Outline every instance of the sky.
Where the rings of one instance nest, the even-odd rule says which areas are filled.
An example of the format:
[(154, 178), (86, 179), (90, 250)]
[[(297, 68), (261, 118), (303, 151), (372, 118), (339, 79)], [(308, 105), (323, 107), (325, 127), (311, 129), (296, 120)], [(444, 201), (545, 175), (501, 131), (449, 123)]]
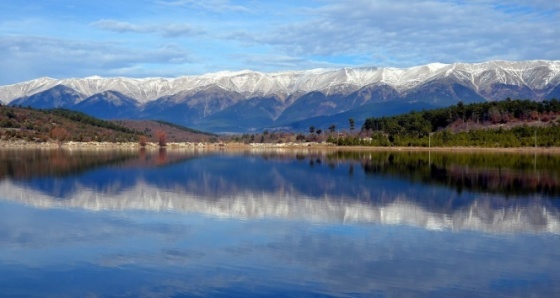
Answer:
[(560, 60), (560, 1), (556, 0), (291, 0), (278, 1), (234, 0), (96, 0), (2, 0), (0, 6), (0, 85), (11, 84), (46, 76), (56, 78), (97, 76), (110, 77), (175, 77), (225, 71), (249, 70), (271, 72), (320, 68), (363, 67), (409, 67), (431, 63), (482, 62), (493, 60)]

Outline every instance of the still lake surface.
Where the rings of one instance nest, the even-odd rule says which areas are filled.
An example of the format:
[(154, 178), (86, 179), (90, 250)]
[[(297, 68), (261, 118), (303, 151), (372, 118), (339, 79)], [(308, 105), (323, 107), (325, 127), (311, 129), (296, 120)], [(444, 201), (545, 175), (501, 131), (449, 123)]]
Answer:
[(247, 296), (428, 297), (519, 296), (560, 297), (560, 156), (539, 154), (472, 153), (346, 152), (301, 150), (253, 151), (199, 151), (195, 150), (127, 151), (0, 150), (0, 296), (54, 296), (187, 297), (194, 296), (227, 297)]

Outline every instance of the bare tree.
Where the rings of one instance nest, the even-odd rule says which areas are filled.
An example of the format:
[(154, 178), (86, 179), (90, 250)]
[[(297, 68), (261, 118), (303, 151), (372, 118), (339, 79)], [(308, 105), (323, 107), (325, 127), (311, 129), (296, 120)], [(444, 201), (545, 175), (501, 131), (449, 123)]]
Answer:
[(50, 137), (56, 140), (59, 148), (60, 147), (61, 147), (64, 141), (66, 141), (70, 136), (69, 132), (63, 127), (57, 126), (58, 127), (54, 127), (50, 132)]
[(167, 135), (164, 131), (160, 130), (156, 132), (156, 136), (158, 140), (158, 142), (160, 147), (165, 147), (167, 144)]
[(145, 147), (147, 143), (147, 137), (143, 135), (139, 137), (139, 144), (141, 147)]

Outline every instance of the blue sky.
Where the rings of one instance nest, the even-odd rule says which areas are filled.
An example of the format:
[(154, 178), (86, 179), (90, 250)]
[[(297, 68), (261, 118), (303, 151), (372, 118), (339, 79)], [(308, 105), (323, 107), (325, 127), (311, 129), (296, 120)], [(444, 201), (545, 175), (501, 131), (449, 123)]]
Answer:
[(264, 72), (354, 66), (407, 67), (429, 63), (480, 62), (491, 60), (560, 60), (560, 0), (354, 0), (350, 1), (318, 0), (279, 1), (233, 0), (113, 0), (109, 1), (55, 0), (5, 0), (0, 2), (0, 86), (45, 76), (60, 78), (94, 76), (118, 76), (141, 77), (156, 76), (173, 77), (221, 71), (250, 69)]

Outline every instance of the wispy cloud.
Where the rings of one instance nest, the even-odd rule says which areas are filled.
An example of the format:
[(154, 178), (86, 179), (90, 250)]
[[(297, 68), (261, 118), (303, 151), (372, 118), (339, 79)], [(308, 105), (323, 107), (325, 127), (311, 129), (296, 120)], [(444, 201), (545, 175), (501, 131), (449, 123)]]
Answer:
[(308, 19), (301, 22), (280, 25), (267, 32), (245, 32), (233, 34), (228, 37), (247, 43), (264, 43), (278, 48), (288, 55), (301, 56), (317, 55), (326, 56), (354, 55), (368, 56), (382, 64), (394, 64), (407, 65), (432, 62), (482, 61), (497, 57), (512, 59), (530, 59), (536, 57), (547, 59), (559, 59), (557, 54), (545, 50), (551, 48), (560, 35), (560, 23), (557, 18), (545, 16), (536, 17), (535, 13), (523, 6), (512, 4), (506, 9), (500, 2), (492, 1), (454, 2), (450, 1), (378, 1), (359, 0), (350, 2), (338, 1), (328, 1), (326, 5), (313, 9), (308, 9)]
[[(0, 38), (0, 53), (2, 63), (5, 67), (18, 70), (19, 75), (63, 77), (86, 76), (95, 73), (102, 75), (106, 75), (121, 69), (129, 69), (133, 67), (145, 67), (149, 65), (181, 65), (193, 62), (190, 53), (178, 46), (170, 44), (151, 49), (140, 49), (128, 47), (122, 44), (116, 43), (66, 40), (53, 38), (30, 37), (6, 37)], [(14, 76), (1, 71), (0, 79), (5, 75)]]
[(231, 4), (231, 1), (227, 0), (208, 0), (204, 1), (192, 0), (161, 0), (156, 3), (167, 6), (192, 7), (206, 10), (216, 12), (252, 12), (248, 7), (240, 5)]
[(2, 54), (17, 57), (30, 57), (36, 55), (40, 55), (46, 60), (80, 60), (84, 59), (93, 65), (101, 63), (102, 64), (116, 63), (116, 66), (121, 66), (136, 62), (149, 63), (185, 63), (189, 62), (188, 53), (180, 48), (172, 45), (163, 46), (154, 50), (140, 50), (124, 47), (119, 44), (115, 44), (99, 42), (83, 42), (54, 39), (31, 37), (9, 37), (7, 38), (0, 38), (0, 48), (3, 48)]
[(346, 63), (340, 64), (315, 60), (311, 60), (296, 56), (279, 55), (269, 54), (237, 54), (231, 56), (236, 60), (240, 60), (243, 65), (258, 65), (264, 71), (274, 71), (279, 69), (300, 70), (320, 68), (332, 68), (350, 66)]
[(127, 22), (123, 22), (114, 20), (110, 20), (104, 19), (91, 23), (91, 25), (100, 29), (107, 30), (120, 33), (132, 32), (139, 33), (147, 32), (145, 27), (138, 26)]
[(102, 20), (96, 21), (90, 24), (92, 26), (104, 30), (120, 33), (154, 33), (166, 37), (171, 37), (190, 36), (202, 34), (203, 30), (198, 30), (187, 24), (171, 24), (149, 25), (138, 25), (127, 22), (114, 20), (104, 19)]

